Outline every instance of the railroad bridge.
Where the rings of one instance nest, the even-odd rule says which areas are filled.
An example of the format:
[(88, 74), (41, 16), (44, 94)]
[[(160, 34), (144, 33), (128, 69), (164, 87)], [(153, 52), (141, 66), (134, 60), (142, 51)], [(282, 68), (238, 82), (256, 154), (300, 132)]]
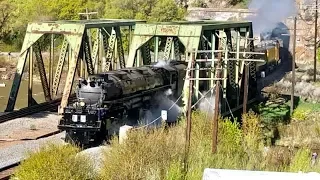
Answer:
[[(256, 78), (256, 62), (264, 62), (264, 59), (255, 59), (255, 55), (264, 53), (254, 52), (252, 26), (252, 22), (212, 21), (207, 20), (199, 21), (182, 21), (158, 23), (147, 23), (143, 21), (112, 19), (96, 19), (94, 20), (64, 21), (55, 21), (31, 23), (27, 26), (27, 31), (20, 54), (15, 75), (6, 110), (8, 112), (13, 111), (17, 97), (22, 75), (28, 63), (29, 78), (28, 97), (28, 106), (32, 108), (36, 103), (32, 97), (34, 62), (39, 72), (45, 98), (48, 103), (61, 99), (59, 112), (67, 105), (72, 93), (75, 76), (84, 78), (91, 74), (98, 73), (121, 68), (147, 65), (160, 59), (166, 61), (171, 59), (188, 61), (188, 67), (184, 87), (185, 101), (188, 93), (189, 82), (194, 82), (193, 91), (196, 103), (206, 96), (203, 92), (212, 92), (216, 81), (222, 81), (221, 96), (221, 112), (227, 111), (227, 107), (233, 109), (241, 107), (243, 103), (247, 104), (247, 99), (251, 99), (255, 96)], [(42, 54), (45, 50), (50, 52), (49, 60), (44, 60)], [(248, 97), (243, 97), (243, 92), (248, 91), (248, 87), (252, 87)], [(61, 78), (62, 73), (66, 73), (66, 79), (63, 85)], [(58, 96), (59, 87), (63, 90), (62, 98)], [(189, 71), (194, 71), (195, 77), (189, 77)], [(127, 59), (125, 53), (125, 47), (129, 49)], [(218, 71), (222, 71), (222, 76), (216, 77)], [(58, 50), (59, 56), (54, 56)]]

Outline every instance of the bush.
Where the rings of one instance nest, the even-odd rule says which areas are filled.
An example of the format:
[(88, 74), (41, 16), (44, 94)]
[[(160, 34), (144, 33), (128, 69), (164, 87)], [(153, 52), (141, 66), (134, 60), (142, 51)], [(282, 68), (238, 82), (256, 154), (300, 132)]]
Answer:
[(297, 109), (293, 112), (292, 119), (297, 120), (303, 121), (307, 119), (309, 113), (312, 113), (310, 112), (312, 111), (308, 110)]
[[(212, 155), (212, 132), (213, 124), (211, 119), (206, 118), (205, 114), (195, 111), (192, 115), (192, 128), (190, 145), (190, 149), (188, 157), (188, 170), (186, 174), (184, 172), (183, 162), (184, 160), (185, 124), (184, 120), (176, 126), (168, 130), (160, 129), (154, 129), (150, 131), (144, 130), (134, 131), (129, 134), (129, 137), (124, 144), (119, 144), (116, 138), (111, 142), (112, 149), (105, 153), (104, 164), (100, 179), (182, 179), (186, 176), (186, 179), (201, 179), (204, 169), (209, 167), (214, 168), (249, 169), (259, 169), (262, 159), (261, 151), (253, 151), (253, 149), (261, 145), (261, 138), (255, 137), (252, 133), (259, 133), (260, 129), (257, 128), (258, 116), (250, 113), (246, 118), (246, 134), (243, 134), (238, 122), (233, 122), (229, 119), (219, 119), (218, 140), (217, 152)], [(243, 139), (250, 139), (255, 141), (250, 143), (244, 143)], [(252, 120), (249, 119), (256, 118)]]
[(286, 103), (285, 99), (277, 97), (277, 98), (269, 100), (268, 101), (264, 103), (260, 103), (257, 108), (257, 111), (260, 115), (261, 122), (260, 123), (265, 141), (266, 145), (272, 145), (277, 138), (278, 130), (278, 126), (282, 124), (286, 124), (289, 122), (290, 116), (290, 106), (286, 104)]
[[(184, 132), (182, 128), (176, 127), (167, 130), (162, 128), (158, 130), (156, 129), (146, 130), (144, 129), (131, 132), (129, 137), (123, 144), (119, 144), (117, 138), (114, 138), (111, 143), (112, 148), (105, 153), (105, 160), (101, 177), (103, 179), (165, 179), (169, 174), (176, 177), (179, 176), (180, 166), (180, 160), (183, 154), (184, 140), (182, 135)], [(173, 169), (168, 173), (167, 171), (170, 166)]]
[(218, 133), (218, 141), (217, 152), (214, 154), (212, 154), (212, 136), (213, 124), (211, 118), (210, 120), (205, 118), (205, 115), (199, 112), (195, 112), (193, 116), (192, 121), (191, 148), (189, 158), (189, 166), (187, 174), (187, 179), (201, 179), (204, 169), (209, 167), (214, 168), (222, 168), (241, 169), (245, 168), (247, 160), (246, 156), (244, 149), (242, 145), (242, 139), (243, 135), (240, 128), (238, 122), (231, 122), (230, 119), (219, 119), (218, 126), (219, 126)]
[(220, 118), (218, 122), (218, 144), (216, 153), (212, 154), (212, 136), (213, 124), (211, 118), (207, 119), (205, 114), (196, 111), (192, 115), (192, 128), (189, 155), (187, 156), (188, 170), (184, 169), (185, 147), (185, 121), (181, 121), (174, 127), (167, 129), (163, 127), (156, 129), (151, 128), (147, 129), (134, 130), (129, 133), (128, 138), (123, 144), (119, 144), (117, 138), (113, 138), (111, 144), (111, 148), (104, 152), (103, 166), (98, 177), (92, 175), (93, 170), (91, 165), (85, 159), (75, 156), (79, 149), (70, 145), (64, 146), (51, 145), (41, 148), (39, 152), (33, 153), (30, 156), (18, 169), (14, 177), (21, 179), (106, 179), (110, 180), (117, 179), (149, 179), (160, 180), (201, 179), (205, 168), (244, 169), (250, 170), (297, 171), (320, 171), (320, 165), (316, 164), (312, 167), (310, 164), (311, 150), (307, 149), (301, 149), (295, 154), (286, 148), (276, 147), (267, 148), (263, 147), (263, 136), (260, 117), (252, 112), (243, 115), (242, 129), (238, 122), (233, 122), (227, 118), (224, 119)]
[(81, 150), (76, 147), (69, 145), (59, 145), (49, 144), (41, 147), (39, 151), (33, 153), (29, 153), (28, 158), (22, 162), (15, 172), (14, 177), (15, 178), (22, 180), (26, 179), (31, 180), (55, 180), (53, 179), (62, 180), (67, 180), (71, 179), (75, 180), (92, 179), (94, 178), (92, 174), (93, 170), (92, 166), (87, 161), (86, 157), (76, 157), (76, 154)]
[(299, 150), (298, 151), (293, 158), (293, 159), (289, 168), (289, 171), (293, 172), (297, 172), (301, 171), (303, 172), (307, 172), (311, 169), (310, 162), (311, 152), (310, 150), (306, 148), (303, 148)]

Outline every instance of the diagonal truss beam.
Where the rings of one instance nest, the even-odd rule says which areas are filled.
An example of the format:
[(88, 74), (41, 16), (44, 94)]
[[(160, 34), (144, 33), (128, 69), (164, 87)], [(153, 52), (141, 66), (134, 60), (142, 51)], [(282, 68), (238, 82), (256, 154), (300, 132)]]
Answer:
[(121, 34), (120, 27), (115, 27), (117, 42), (117, 50), (119, 58), (120, 66), (120, 68), (125, 68), (126, 66), (124, 54), (124, 51), (122, 42), (122, 38)]
[(100, 33), (101, 29), (97, 29), (96, 33), (96, 37), (95, 38), (93, 47), (92, 52), (92, 61), (93, 65), (95, 68), (95, 73), (98, 73), (98, 54), (100, 42)]
[(56, 97), (57, 95), (58, 90), (61, 77), (62, 72), (66, 57), (69, 47), (68, 42), (66, 38), (64, 38), (61, 49), (60, 56), (59, 54), (59, 59), (57, 65), (55, 74), (53, 84), (53, 91), (52, 95)]
[(114, 28), (112, 28), (111, 34), (109, 38), (109, 41), (106, 54), (106, 59), (104, 71), (106, 72), (110, 70), (112, 70), (112, 66), (111, 65), (114, 53), (114, 50), (116, 42), (116, 32)]
[(42, 55), (41, 52), (41, 48), (39, 43), (38, 41), (35, 45), (35, 55), (39, 72), (40, 77), (44, 93), (46, 101), (51, 101), (51, 95), (50, 90), (47, 79), (46, 74), (45, 67), (43, 61)]
[(164, 60), (167, 61), (169, 60), (170, 56), (171, 53), (174, 53), (172, 52), (171, 51), (172, 47), (173, 39), (173, 37), (167, 37), (166, 43), (165, 45), (164, 56)]
[(30, 30), (31, 32), (31, 27), (28, 26), (26, 36), (25, 36), (21, 52), (19, 56), (19, 57), (15, 74), (9, 97), (8, 100), (7, 106), (5, 111), (8, 112), (13, 111), (16, 101), (18, 93), (18, 91), (20, 87), (21, 80), (25, 66), (28, 53), (29, 49), (32, 45), (35, 42), (44, 34), (39, 34), (31, 35)]
[(75, 74), (78, 61), (79, 54), (81, 46), (82, 36), (84, 32), (84, 25), (83, 27), (78, 29), (79, 34), (81, 34), (81, 36), (77, 35), (65, 35), (68, 41), (72, 51), (72, 56), (69, 63), (70, 63), (68, 72), (66, 82), (64, 89), (60, 107), (58, 111), (59, 114), (63, 112), (64, 108), (67, 106), (70, 94), (72, 87)]
[(90, 40), (88, 36), (88, 33), (85, 33), (84, 36), (83, 43), (83, 47), (85, 58), (86, 65), (87, 69), (87, 71), (89, 74), (90, 75), (94, 73), (94, 69), (91, 56), (91, 53)]

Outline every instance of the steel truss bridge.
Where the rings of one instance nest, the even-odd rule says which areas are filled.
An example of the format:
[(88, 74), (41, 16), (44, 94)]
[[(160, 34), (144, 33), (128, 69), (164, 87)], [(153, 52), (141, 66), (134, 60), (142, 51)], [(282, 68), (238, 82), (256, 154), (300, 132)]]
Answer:
[[(188, 67), (184, 86), (184, 102), (187, 101), (190, 80), (194, 81), (193, 90), (194, 102), (198, 102), (205, 96), (203, 92), (211, 91), (214, 95), (215, 81), (221, 81), (221, 113), (227, 111), (227, 106), (232, 109), (241, 106), (246, 99), (251, 99), (255, 96), (257, 83), (256, 70), (256, 62), (265, 62), (265, 59), (255, 59), (255, 54), (264, 54), (254, 52), (252, 26), (252, 22), (226, 21), (182, 21), (158, 23), (147, 23), (143, 21), (112, 19), (93, 19), (95, 20), (61, 21), (56, 21), (29, 23), (18, 61), (17, 67), (6, 110), (8, 112), (13, 112), (23, 73), (27, 71), (29, 76), (28, 99), (28, 106), (32, 108), (36, 103), (32, 96), (34, 70), (38, 70), (42, 84), (45, 100), (49, 102), (61, 98), (59, 113), (67, 104), (73, 88), (73, 84), (77, 77), (85, 78), (91, 74), (128, 67), (135, 67), (148, 64), (162, 60), (167, 61), (172, 59), (179, 60), (184, 60), (188, 62)], [(50, 52), (49, 58), (45, 59), (43, 52)], [(248, 97), (243, 97), (243, 92), (250, 90)], [(195, 77), (189, 77), (189, 71), (194, 71)], [(61, 80), (62, 74), (66, 74), (65, 82)], [(217, 76), (217, 70), (222, 71), (221, 76)], [(125, 48), (128, 48), (128, 56), (125, 55)], [(195, 66), (190, 66), (194, 60)], [(59, 94), (59, 88), (63, 93)], [(127, 43), (123, 44), (125, 38)]]

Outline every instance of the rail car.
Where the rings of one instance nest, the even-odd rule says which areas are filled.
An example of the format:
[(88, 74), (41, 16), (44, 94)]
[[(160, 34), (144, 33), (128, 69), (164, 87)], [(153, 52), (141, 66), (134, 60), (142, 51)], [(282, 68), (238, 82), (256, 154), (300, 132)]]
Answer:
[(261, 72), (264, 72), (265, 75), (267, 75), (273, 72), (278, 66), (281, 62), (282, 57), (281, 53), (281, 49), (283, 49), (282, 40), (280, 39), (271, 39), (269, 40), (265, 40), (258, 42), (260, 43), (256, 45), (254, 49), (257, 52), (262, 52), (265, 54), (263, 55), (255, 55), (257, 56), (261, 56), (257, 58), (259, 59), (263, 59), (267, 60), (263, 63), (257, 63), (257, 67), (258, 77), (261, 77)]
[(136, 125), (139, 114), (139, 109), (148, 108), (155, 105), (154, 101), (157, 94), (162, 93), (170, 89), (172, 92), (172, 98), (176, 98), (181, 94), (184, 82), (185, 72), (187, 66), (186, 62), (178, 61), (172, 61), (164, 66), (151, 65), (134, 68), (127, 68), (89, 76), (87, 80), (81, 78), (77, 84), (76, 94), (79, 101), (64, 108), (63, 117), (60, 121), (58, 128), (66, 131), (66, 141), (73, 142), (84, 146), (101, 143), (105, 139), (116, 133), (120, 126), (125, 125)]

